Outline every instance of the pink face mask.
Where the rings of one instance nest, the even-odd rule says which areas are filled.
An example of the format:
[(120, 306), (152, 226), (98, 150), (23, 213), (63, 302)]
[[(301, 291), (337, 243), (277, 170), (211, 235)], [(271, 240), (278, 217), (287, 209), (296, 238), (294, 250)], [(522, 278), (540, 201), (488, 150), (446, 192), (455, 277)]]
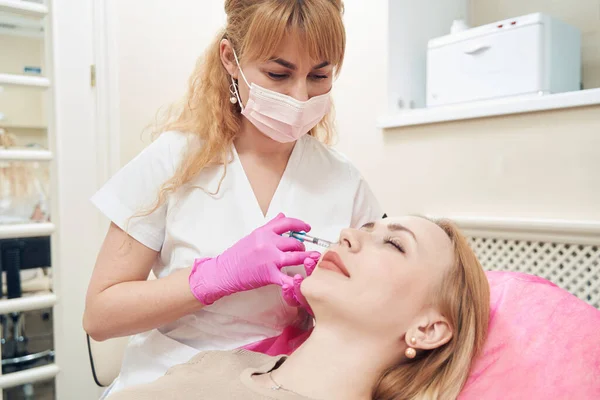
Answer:
[(283, 143), (292, 142), (297, 140), (317, 125), (330, 109), (330, 92), (322, 95), (313, 97), (306, 101), (300, 101), (284, 94), (263, 88), (253, 83), (248, 83), (242, 71), (234, 51), (234, 56), (242, 77), (250, 89), (247, 104), (243, 107), (237, 88), (237, 84), (233, 83), (233, 90), (242, 110), (242, 114), (265, 135), (276, 141)]

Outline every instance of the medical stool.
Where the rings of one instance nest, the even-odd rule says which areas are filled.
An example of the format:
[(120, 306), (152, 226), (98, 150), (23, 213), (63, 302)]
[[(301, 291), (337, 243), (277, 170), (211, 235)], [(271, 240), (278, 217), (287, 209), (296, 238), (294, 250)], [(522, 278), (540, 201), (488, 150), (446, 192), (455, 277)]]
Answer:
[[(2, 297), (10, 299), (50, 292), (51, 286), (51, 277), (42, 269), (51, 266), (50, 237), (36, 237), (32, 238), (4, 239), (0, 240), (0, 285)], [(20, 312), (16, 312), (5, 315), (0, 315), (0, 322), (2, 326), (2, 337), (1, 341), (2, 349), (2, 373), (8, 373), (23, 370), (37, 365), (45, 360), (52, 361), (54, 357), (54, 350), (48, 349), (34, 353), (28, 351), (29, 340), (25, 332), (25, 314)], [(27, 384), (22, 387), (26, 399), (34, 399), (33, 385)], [(22, 271), (35, 269), (33, 278), (22, 282)], [(51, 314), (47, 313), (42, 314), (42, 319), (49, 319)]]

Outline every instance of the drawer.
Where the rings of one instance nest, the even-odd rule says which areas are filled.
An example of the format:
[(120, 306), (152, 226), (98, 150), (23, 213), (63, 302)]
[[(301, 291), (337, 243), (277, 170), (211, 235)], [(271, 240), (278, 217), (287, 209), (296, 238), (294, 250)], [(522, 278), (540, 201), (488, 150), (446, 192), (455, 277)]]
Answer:
[(514, 29), (502, 30), (482, 36), (429, 49), (427, 64), (427, 105), (431, 106), (534, 93), (542, 90), (543, 80), (542, 76), (543, 54), (543, 30), (541, 24), (534, 24)]

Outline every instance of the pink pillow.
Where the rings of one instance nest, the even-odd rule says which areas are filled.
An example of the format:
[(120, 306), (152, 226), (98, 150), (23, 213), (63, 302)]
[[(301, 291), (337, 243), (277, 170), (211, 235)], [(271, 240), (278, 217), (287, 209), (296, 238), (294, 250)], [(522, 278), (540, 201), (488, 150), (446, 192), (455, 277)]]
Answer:
[(532, 275), (509, 272), (487, 272), (491, 293), (491, 310), (488, 339), (459, 398), (463, 400), (478, 399), (529, 399), (600, 399), (600, 311), (548, 281)]

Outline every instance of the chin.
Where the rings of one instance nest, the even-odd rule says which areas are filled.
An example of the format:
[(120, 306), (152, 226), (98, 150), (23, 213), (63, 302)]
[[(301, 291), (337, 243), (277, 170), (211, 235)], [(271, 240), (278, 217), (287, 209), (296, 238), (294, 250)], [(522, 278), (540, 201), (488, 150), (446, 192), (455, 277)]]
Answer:
[(316, 269), (311, 276), (306, 278), (303, 282), (301, 287), (302, 293), (306, 298), (309, 302), (314, 300), (319, 301), (327, 296), (334, 288), (331, 284), (331, 282), (328, 282), (327, 276), (323, 276), (322, 271)]
[[(321, 271), (315, 270), (312, 275), (304, 280), (302, 284), (302, 293), (311, 305), (319, 303), (328, 305), (326, 306), (336, 308), (335, 303), (338, 303), (338, 297), (343, 293), (347, 291), (343, 286), (345, 282), (329, 272), (330, 271)], [(343, 299), (339, 299), (343, 303)]]

